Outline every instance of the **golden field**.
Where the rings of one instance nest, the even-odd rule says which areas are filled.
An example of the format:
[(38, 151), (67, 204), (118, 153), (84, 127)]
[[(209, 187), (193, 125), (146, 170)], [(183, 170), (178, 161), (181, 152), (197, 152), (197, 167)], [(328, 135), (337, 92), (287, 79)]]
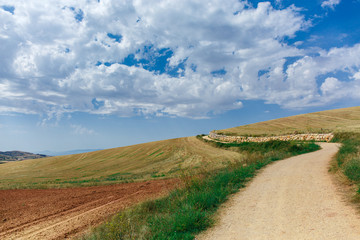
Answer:
[(340, 132), (360, 132), (360, 108), (358, 105), (357, 107), (345, 108), (311, 113), (293, 116), (246, 125), (215, 131), (218, 133), (228, 135), (274, 135), (291, 134), (296, 132), (301, 133)]
[(80, 154), (52, 157), (0, 164), (0, 189), (19, 188), (41, 188), (56, 187), (81, 186), (103, 184), (107, 184), (138, 180), (147, 180), (152, 178), (171, 177), (181, 174), (182, 170), (196, 169), (203, 168), (212, 169), (220, 167), (229, 162), (241, 159), (241, 154), (213, 147), (194, 137), (187, 137), (153, 142), (98, 151)]
[[(110, 149), (80, 154), (52, 157), (0, 164), (0, 189), (68, 187), (109, 184), (132, 181), (139, 181), (157, 178), (166, 178), (177, 177), (185, 171), (199, 171), (220, 168), (231, 162), (241, 160), (244, 156), (237, 152), (214, 147), (194, 137), (185, 137)], [(350, 108), (338, 109), (294, 116), (236, 127), (217, 131), (215, 132), (230, 135), (276, 135), (292, 133), (341, 132), (341, 131), (360, 132), (360, 107), (352, 107)]]

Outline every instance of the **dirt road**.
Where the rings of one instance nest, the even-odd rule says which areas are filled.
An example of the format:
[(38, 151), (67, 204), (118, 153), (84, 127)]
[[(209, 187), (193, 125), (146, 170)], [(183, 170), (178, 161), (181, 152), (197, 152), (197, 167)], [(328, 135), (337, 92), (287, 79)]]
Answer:
[(339, 240), (360, 240), (360, 220), (354, 208), (348, 205), (336, 188), (328, 171), (329, 161), (338, 149), (337, 145), (332, 143), (323, 143), (320, 151), (298, 156), (277, 162), (265, 168), (246, 188), (235, 195), (230, 200), (220, 211), (218, 225), (201, 235), (196, 239), (215, 239), (262, 240), (280, 239)]
[(65, 239), (73, 236), (97, 224), (118, 211), (126, 207), (144, 200), (165, 194), (170, 190), (177, 186), (179, 180), (175, 179), (169, 179), (165, 180), (157, 180), (145, 182), (129, 183), (106, 186), (88, 187), (64, 189), (14, 190), (0, 190), (0, 239), (22, 239), (26, 240), (35, 239), (47, 240), (52, 239)]

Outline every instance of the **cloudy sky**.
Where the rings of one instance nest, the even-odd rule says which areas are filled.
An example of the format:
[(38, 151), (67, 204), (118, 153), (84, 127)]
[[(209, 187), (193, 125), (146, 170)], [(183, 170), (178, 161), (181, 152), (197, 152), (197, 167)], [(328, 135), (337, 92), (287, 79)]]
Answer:
[(360, 95), (360, 0), (276, 0), (272, 1), (212, 0), (132, 0), (56, 0), (0, 0), (0, 151), (16, 149), (37, 152), (44, 150), (59, 151), (86, 148), (108, 148), (156, 140), (206, 133), (211, 130), (224, 128), (296, 114), (359, 105)]

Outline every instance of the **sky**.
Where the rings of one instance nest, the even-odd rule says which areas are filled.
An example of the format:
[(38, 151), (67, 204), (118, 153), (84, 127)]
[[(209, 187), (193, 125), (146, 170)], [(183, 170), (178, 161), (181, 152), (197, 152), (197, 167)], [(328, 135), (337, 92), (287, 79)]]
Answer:
[(360, 0), (277, 0), (271, 1), (243, 0), (122, 0), (56, 0), (0, 0), (0, 151), (17, 150), (35, 152), (48, 151), (63, 151), (75, 149), (103, 149), (159, 140), (207, 133), (212, 130), (226, 128), (298, 114), (360, 105)]

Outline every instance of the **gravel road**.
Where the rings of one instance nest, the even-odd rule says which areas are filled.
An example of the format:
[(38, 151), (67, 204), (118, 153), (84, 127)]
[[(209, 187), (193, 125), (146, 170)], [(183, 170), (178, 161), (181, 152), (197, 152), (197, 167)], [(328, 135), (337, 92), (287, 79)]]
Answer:
[(221, 239), (255, 240), (259, 239), (264, 240), (279, 239), (314, 240), (360, 240), (360, 219), (355, 209), (346, 202), (333, 182), (332, 177), (328, 172), (329, 162), (338, 149), (338, 145), (333, 143), (321, 143), (322, 150), (315, 152), (294, 157), (272, 164), (265, 168), (246, 188), (235, 195), (221, 208), (216, 226), (197, 237), (198, 240)]

